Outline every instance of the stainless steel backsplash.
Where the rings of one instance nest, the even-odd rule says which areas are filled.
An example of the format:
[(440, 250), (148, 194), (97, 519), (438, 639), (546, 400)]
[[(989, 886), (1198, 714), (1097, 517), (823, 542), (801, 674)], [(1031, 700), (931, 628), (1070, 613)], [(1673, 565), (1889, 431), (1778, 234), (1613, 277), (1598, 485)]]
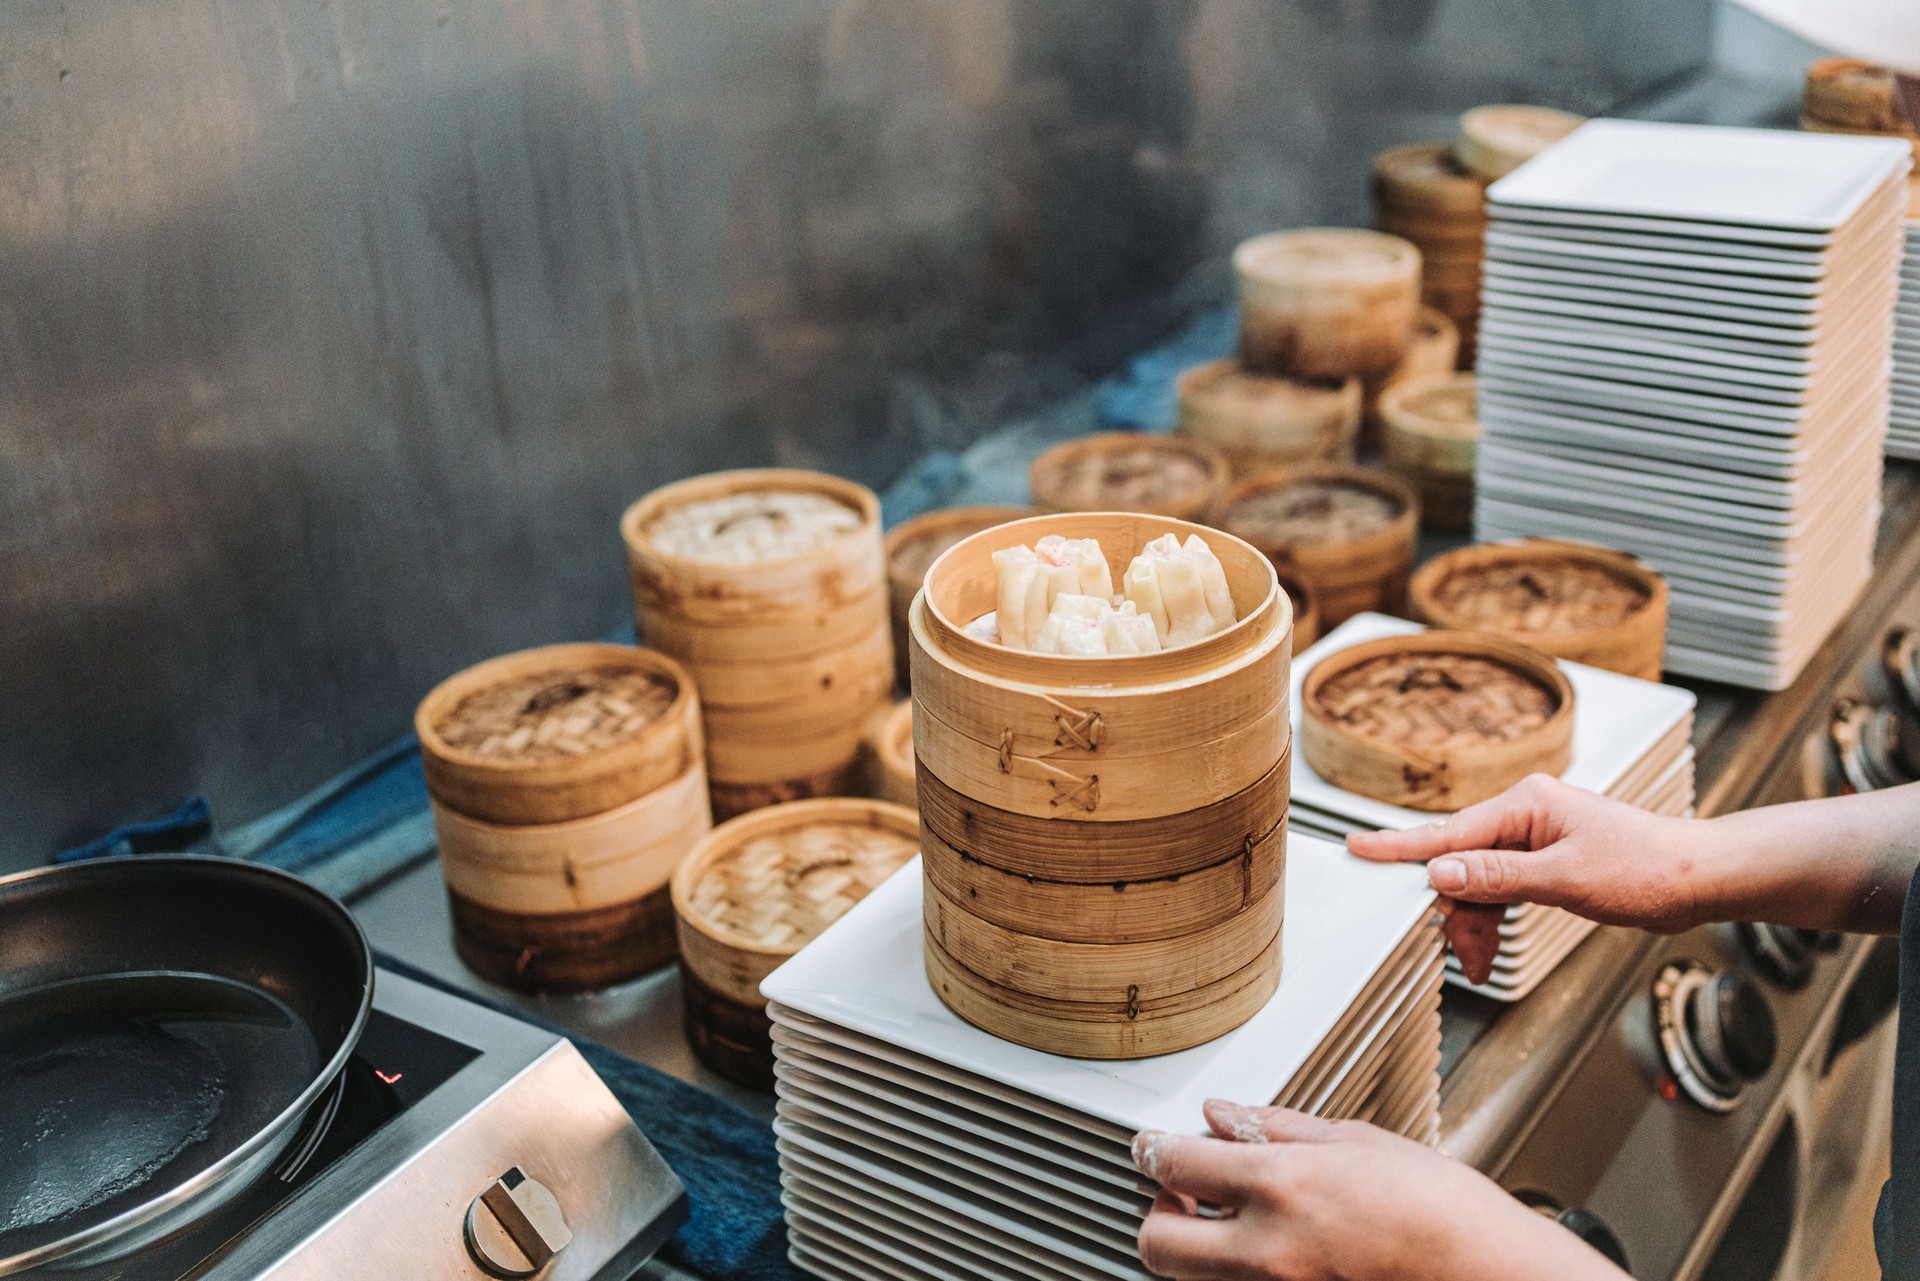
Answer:
[(108, 0), (58, 5), (21, 0), (0, 9), (0, 868), (203, 790), (227, 824), (265, 810), (405, 730), (419, 695), (457, 666), (515, 647), (602, 632), (628, 609), (616, 515), (656, 483), (708, 468), (771, 462), (823, 466), (880, 485), (926, 446), (962, 444), (1004, 416), (1083, 384), (1229, 288), (1220, 254), (1241, 236), (1280, 225), (1364, 220), (1366, 157), (1380, 146), (1444, 131), (1453, 112), (1481, 101), (1521, 99), (1595, 112), (1682, 74), (1707, 56), (1709, 0), (656, 0), (570, 4), (384, 0)]

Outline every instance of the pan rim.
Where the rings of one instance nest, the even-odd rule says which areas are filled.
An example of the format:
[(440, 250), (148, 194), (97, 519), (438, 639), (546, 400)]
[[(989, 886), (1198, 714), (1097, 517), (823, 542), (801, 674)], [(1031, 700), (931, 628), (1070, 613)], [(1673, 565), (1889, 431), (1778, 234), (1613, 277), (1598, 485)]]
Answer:
[[(0, 1276), (8, 1276), (105, 1246), (173, 1212), (181, 1211), (235, 1174), (296, 1123), (337, 1078), (357, 1048), (373, 1006), (375, 967), (371, 946), (362, 927), (340, 900), (295, 874), (269, 865), (216, 855), (169, 854), (116, 856), (83, 862), (28, 869), (0, 877), (0, 896), (15, 885), (42, 879), (100, 871), (118, 865), (137, 865), (143, 868), (219, 869), (219, 873), (256, 878), (294, 891), (345, 926), (350, 936), (358, 942), (360, 991), (357, 1008), (335, 1052), (287, 1107), (248, 1138), (197, 1174), (153, 1198), (87, 1228), (10, 1257), (0, 1257)], [(209, 1213), (221, 1203), (215, 1200), (205, 1208)]]

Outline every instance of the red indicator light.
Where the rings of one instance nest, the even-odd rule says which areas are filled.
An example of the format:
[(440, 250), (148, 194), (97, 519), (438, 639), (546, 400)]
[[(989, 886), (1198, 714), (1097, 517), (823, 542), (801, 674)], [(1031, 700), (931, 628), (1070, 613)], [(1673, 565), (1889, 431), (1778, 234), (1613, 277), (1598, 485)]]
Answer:
[(1659, 1078), (1657, 1084), (1657, 1092), (1664, 1101), (1671, 1103), (1677, 1099), (1679, 1091), (1675, 1080), (1671, 1075), (1662, 1074)]
[[(398, 1083), (403, 1077), (404, 1073), (398, 1073), (388, 1074), (375, 1068), (375, 1075), (384, 1083), (390, 1086)], [(1669, 1093), (1668, 1098), (1673, 1097)]]

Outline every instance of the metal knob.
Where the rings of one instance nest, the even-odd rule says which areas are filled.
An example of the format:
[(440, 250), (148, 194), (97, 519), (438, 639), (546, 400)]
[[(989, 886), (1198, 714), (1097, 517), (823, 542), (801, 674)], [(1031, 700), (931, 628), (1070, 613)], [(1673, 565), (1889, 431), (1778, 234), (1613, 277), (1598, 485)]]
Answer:
[(1827, 932), (1761, 923), (1740, 923), (1735, 928), (1740, 941), (1762, 974), (1783, 988), (1796, 990), (1804, 986), (1813, 973), (1817, 953), (1830, 950)]
[(493, 1276), (510, 1279), (532, 1277), (571, 1241), (572, 1235), (561, 1209), (550, 1190), (515, 1165), (472, 1200), (465, 1219), (465, 1242), (475, 1262)]
[(1771, 1010), (1760, 987), (1744, 975), (1720, 972), (1692, 991), (1687, 1010), (1687, 1024), (1700, 1058), (1723, 1080), (1734, 1083), (1755, 1080), (1765, 1075), (1772, 1065), (1777, 1047), (1777, 1033)]
[(1631, 1271), (1624, 1245), (1619, 1238), (1599, 1216), (1583, 1208), (1576, 1207), (1561, 1211), (1555, 1220), (1626, 1273)]

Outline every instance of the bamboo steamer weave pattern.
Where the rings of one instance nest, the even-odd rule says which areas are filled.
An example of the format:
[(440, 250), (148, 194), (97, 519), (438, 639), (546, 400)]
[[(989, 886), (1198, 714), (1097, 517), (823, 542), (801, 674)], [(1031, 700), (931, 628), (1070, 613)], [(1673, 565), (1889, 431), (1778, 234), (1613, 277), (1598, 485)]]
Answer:
[(1265, 473), (1242, 482), (1226, 494), (1212, 523), (1254, 545), (1281, 569), (1304, 580), (1318, 605), (1320, 629), (1328, 630), (1363, 610), (1399, 611), (1403, 603), (1418, 534), (1419, 500), (1414, 490), (1396, 476), (1357, 468), (1321, 465)]
[[(923, 874), (943, 909), (929, 924), (925, 953), (930, 983), (958, 1015), (996, 1035), (1049, 1052), (1096, 1059), (1168, 1053), (1217, 1037), (1251, 1016), (1277, 983), (1281, 902), (1271, 894), (1283, 881), (1288, 747), (1287, 684), (1292, 612), (1270, 561), (1232, 536), (1159, 517), (1110, 512), (1039, 517), (991, 530), (958, 544), (933, 565), (911, 613), (916, 777), (922, 820)], [(1118, 579), (1138, 550), (1159, 535), (1201, 536), (1223, 563), (1238, 622), (1202, 640), (1157, 653), (1099, 657), (1046, 654), (1003, 647), (966, 629), (995, 603), (994, 551), (1052, 535), (1095, 538)]]
[(437, 728), (444, 742), (481, 758), (539, 760), (581, 756), (631, 739), (663, 715), (677, 693), (672, 683), (652, 673), (611, 667), (578, 671), (541, 673), (500, 684), (469, 696), (447, 713)]
[(713, 1069), (743, 1084), (771, 1087), (772, 1049), (759, 984), (768, 975), (918, 853), (918, 824), (911, 810), (884, 802), (849, 798), (823, 798), (769, 806), (716, 827), (685, 860), (671, 882), (683, 966), (690, 981), (683, 985), (686, 1028), (694, 1052)]
[(1415, 614), (1440, 627), (1486, 631), (1524, 643), (1552, 655), (1646, 679), (1659, 678), (1667, 610), (1667, 585), (1655, 571), (1631, 556), (1601, 548), (1542, 539), (1460, 548), (1433, 559), (1416, 574), (1409, 592)]
[(1145, 436), (1127, 431), (1082, 437), (1052, 447), (1035, 459), (1028, 476), (1035, 505), (1056, 512), (1130, 511), (1193, 520), (1210, 508), (1229, 480), (1230, 468), (1226, 458), (1206, 442), (1176, 437)]
[(1420, 810), (1453, 810), (1484, 800), (1536, 770), (1559, 774), (1571, 759), (1574, 700), (1572, 687), (1551, 658), (1495, 636), (1469, 632), (1431, 632), (1366, 642), (1327, 656), (1307, 676), (1302, 688), (1302, 748), (1306, 761), (1324, 780), (1362, 795)]

